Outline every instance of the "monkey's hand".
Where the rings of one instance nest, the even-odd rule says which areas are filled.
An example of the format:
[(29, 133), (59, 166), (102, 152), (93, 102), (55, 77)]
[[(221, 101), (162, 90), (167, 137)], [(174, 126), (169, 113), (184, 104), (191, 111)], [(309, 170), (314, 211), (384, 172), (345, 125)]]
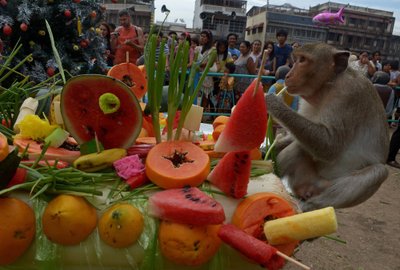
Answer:
[(285, 107), (285, 103), (283, 101), (281, 96), (278, 96), (274, 94), (267, 94), (265, 98), (266, 100), (268, 111), (269, 112), (273, 115), (275, 115), (275, 113)]

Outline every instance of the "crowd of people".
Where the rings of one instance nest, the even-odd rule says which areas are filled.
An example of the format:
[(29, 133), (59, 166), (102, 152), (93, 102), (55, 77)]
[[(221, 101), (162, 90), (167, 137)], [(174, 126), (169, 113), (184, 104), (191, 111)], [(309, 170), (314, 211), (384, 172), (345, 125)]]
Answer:
[[(156, 60), (160, 50), (163, 49), (166, 55), (176, 52), (179, 43), (187, 41), (190, 45), (189, 61), (188, 65), (189, 69), (193, 63), (195, 54), (199, 54), (197, 59), (205, 59), (214, 47), (217, 52), (217, 57), (209, 72), (221, 73), (225, 76), (208, 76), (201, 86), (199, 102), (207, 112), (230, 112), (231, 108), (235, 105), (254, 77), (245, 75), (256, 75), (260, 69), (264, 50), (267, 55), (262, 75), (273, 77), (262, 80), (266, 91), (273, 84), (275, 74), (279, 67), (291, 65), (290, 57), (293, 47), (300, 46), (297, 42), (293, 46), (286, 44), (287, 32), (283, 30), (278, 31), (276, 35), (277, 42), (256, 40), (251, 43), (246, 40), (238, 40), (238, 34), (230, 33), (224, 38), (215, 39), (211, 31), (205, 30), (198, 36), (183, 32), (179, 34), (173, 31), (165, 35), (159, 32)], [(144, 49), (149, 33), (144, 31), (139, 27), (132, 24), (129, 10), (122, 10), (118, 13), (120, 25), (115, 28), (105, 22), (100, 25), (101, 32), (106, 41), (107, 47), (106, 58), (109, 66), (129, 61), (137, 65), (144, 65)], [(162, 39), (166, 39), (165, 48), (159, 48)], [(231, 74), (242, 74), (239, 76), (228, 76)]]

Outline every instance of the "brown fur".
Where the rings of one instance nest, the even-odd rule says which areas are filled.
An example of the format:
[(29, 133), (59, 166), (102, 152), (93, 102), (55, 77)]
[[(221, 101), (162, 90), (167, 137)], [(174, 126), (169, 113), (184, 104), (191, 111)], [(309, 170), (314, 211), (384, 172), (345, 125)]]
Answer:
[(298, 113), (293, 111), (274, 95), (267, 95), (266, 100), (269, 113), (284, 127), (290, 132), (290, 136), (278, 141), (278, 145), (282, 149), (278, 156), (278, 164), (283, 177), (287, 177), (289, 185), (297, 196), (304, 200), (303, 210), (310, 210), (328, 206), (341, 207), (349, 207), (360, 203), (372, 196), (387, 177), (388, 173), (384, 165), (388, 154), (389, 136), (385, 113), (378, 95), (369, 80), (347, 66), (348, 52), (338, 51), (334, 48), (325, 44), (308, 44), (294, 51), (295, 64), (286, 77), (285, 83), (290, 94), (299, 95), (302, 99)]

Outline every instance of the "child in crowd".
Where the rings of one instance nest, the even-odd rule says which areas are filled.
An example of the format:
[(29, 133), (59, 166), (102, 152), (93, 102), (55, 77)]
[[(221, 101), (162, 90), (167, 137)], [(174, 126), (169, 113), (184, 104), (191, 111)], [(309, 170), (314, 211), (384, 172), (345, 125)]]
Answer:
[(221, 79), (219, 83), (219, 88), (220, 90), (218, 96), (218, 100), (217, 107), (219, 112), (228, 113), (230, 112), (232, 107), (235, 105), (234, 98), (233, 85), (234, 87), (234, 77), (228, 75), (234, 73), (235, 69), (235, 64), (231, 62), (227, 62), (225, 65), (224, 74), (225, 75), (221, 77)]

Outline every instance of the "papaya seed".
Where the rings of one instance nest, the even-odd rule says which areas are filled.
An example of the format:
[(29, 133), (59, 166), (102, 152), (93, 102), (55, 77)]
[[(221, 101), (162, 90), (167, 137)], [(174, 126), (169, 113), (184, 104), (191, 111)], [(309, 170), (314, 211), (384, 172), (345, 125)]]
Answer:
[(99, 104), (100, 108), (104, 114), (110, 114), (116, 112), (120, 107), (120, 102), (119, 98), (115, 95), (111, 93), (105, 93), (101, 95), (99, 99)]

